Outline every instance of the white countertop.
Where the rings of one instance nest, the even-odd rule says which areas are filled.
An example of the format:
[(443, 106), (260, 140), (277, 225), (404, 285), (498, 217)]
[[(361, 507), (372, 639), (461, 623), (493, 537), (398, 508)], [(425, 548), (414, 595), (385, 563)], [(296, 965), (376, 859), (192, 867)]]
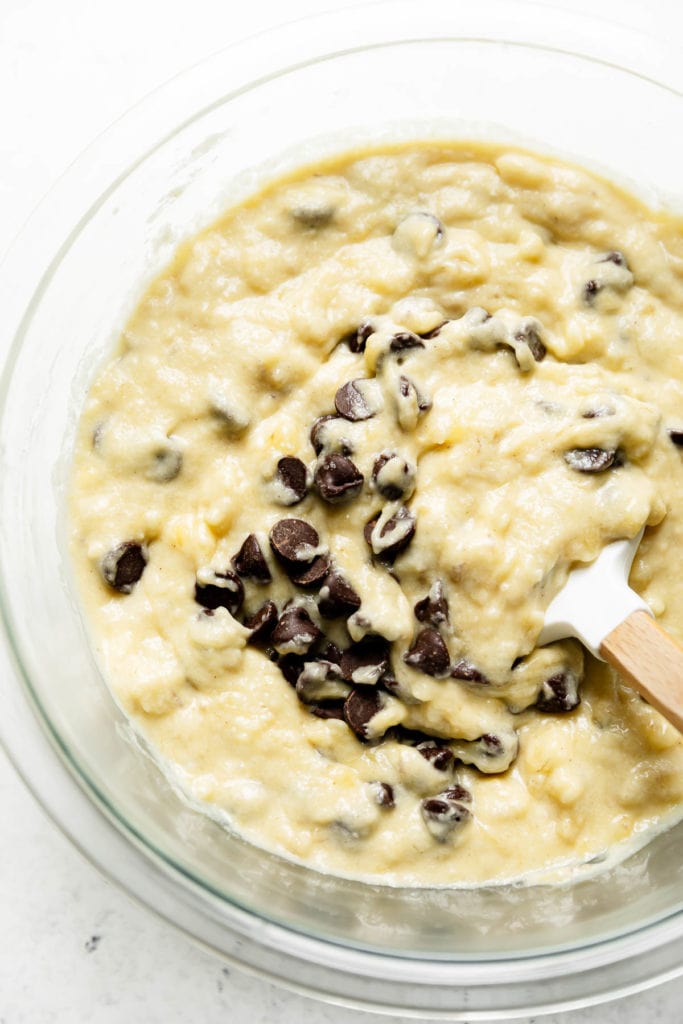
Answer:
[[(100, 877), (53, 827), (0, 753), (0, 930), (3, 952), (0, 958), (0, 1024), (116, 1024), (143, 1021), (153, 1024), (223, 1024), (350, 1024), (383, 1019), (305, 999), (229, 968), (135, 904)], [(157, 84), (239, 37), (276, 23), (329, 8), (344, 6), (344, 2), (253, 0), (239, 6), (230, 0), (116, 0), (0, 0), (0, 253), (59, 174), (94, 136)], [(647, 1024), (678, 1021), (683, 1000), (683, 979), (604, 1007), (543, 1018), (551, 1024)], [(683, 9), (677, 0), (602, 0), (600, 12), (636, 24), (646, 24), (680, 40), (683, 33)], [(597, 8), (593, 0), (574, 0), (575, 7)], [(383, 1018), (395, 1024), (404, 1018)]]

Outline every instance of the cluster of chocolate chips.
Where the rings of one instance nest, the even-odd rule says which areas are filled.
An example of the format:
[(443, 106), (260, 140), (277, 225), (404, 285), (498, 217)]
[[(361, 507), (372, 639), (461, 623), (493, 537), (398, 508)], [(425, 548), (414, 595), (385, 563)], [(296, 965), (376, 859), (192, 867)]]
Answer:
[(626, 291), (633, 284), (633, 276), (626, 258), (622, 252), (616, 250), (608, 252), (595, 261), (595, 273), (586, 281), (582, 291), (582, 297), (585, 304), (589, 306), (593, 306), (598, 295), (607, 288), (620, 292)]

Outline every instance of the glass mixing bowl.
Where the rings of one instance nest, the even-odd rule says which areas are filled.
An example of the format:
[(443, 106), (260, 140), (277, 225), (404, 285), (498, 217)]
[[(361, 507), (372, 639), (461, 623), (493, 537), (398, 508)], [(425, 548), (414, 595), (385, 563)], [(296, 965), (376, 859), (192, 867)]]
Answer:
[(616, 869), (568, 887), (507, 887), (464, 890), (389, 888), (325, 876), (255, 848), (187, 806), (169, 786), (113, 702), (97, 667), (76, 597), (65, 545), (64, 501), (75, 422), (90, 381), (149, 280), (166, 264), (177, 244), (265, 180), (303, 162), (360, 144), (411, 138), (477, 137), (517, 143), (579, 161), (627, 185), (652, 204), (681, 205), (683, 97), (651, 77), (657, 51), (628, 29), (543, 5), (491, 0), (465, 6), (426, 0), (365, 6), (290, 25), (240, 43), (164, 86), (113, 127), (71, 168), (18, 239), (1, 272), (2, 335), (8, 333), (0, 428), (0, 593), (5, 640), (0, 729), (9, 754), (43, 806), (90, 859), (134, 896), (220, 954), (285, 984), (335, 1001), (426, 1018), (488, 1019), (585, 1004), (644, 987), (683, 970), (683, 825), (663, 834)]

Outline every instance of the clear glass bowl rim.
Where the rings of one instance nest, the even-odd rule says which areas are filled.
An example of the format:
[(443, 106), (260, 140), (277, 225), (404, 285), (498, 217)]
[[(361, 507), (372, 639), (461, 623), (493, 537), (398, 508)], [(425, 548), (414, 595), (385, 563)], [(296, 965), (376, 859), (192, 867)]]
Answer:
[[(106, 191), (101, 192), (101, 175), (85, 174), (88, 187), (75, 195), (74, 184), (83, 180), (83, 168), (97, 166), (100, 152), (114, 151), (114, 147), (119, 147), (118, 152), (128, 152), (127, 138), (129, 125), (142, 123), (149, 111), (171, 87), (179, 94), (192, 79), (197, 87), (190, 91), (193, 103), (195, 93), (205, 91), (210, 78), (210, 68), (218, 59), (223, 60), (227, 52), (233, 57), (240, 52), (244, 61), (258, 47), (262, 48), (265, 42), (270, 52), (290, 54), (296, 52), (295, 37), (300, 51), (302, 44), (314, 48), (319, 41), (319, 30), (323, 30), (322, 38), (340, 38), (331, 30), (341, 15), (349, 16), (347, 11), (332, 12), (271, 30), (259, 36), (235, 44), (163, 86), (145, 99), (119, 122), (102, 135), (72, 166), (46, 199), (23, 230), (1, 268), (0, 288), (5, 292), (9, 276), (14, 277), (14, 270), (10, 275), (10, 263), (17, 259), (19, 266), (28, 267), (24, 255), (31, 250), (31, 240), (48, 229), (50, 241), (57, 244), (65, 238), (50, 266), (41, 277), (35, 268), (21, 280), (20, 287), (15, 290), (5, 323), (9, 325), (18, 324), (13, 345), (7, 358), (2, 381), (2, 391), (9, 386), (14, 355), (21, 341), (22, 325), (30, 315), (32, 303), (39, 299), (43, 283), (49, 275), (51, 267), (55, 265), (97, 203), (106, 197)], [(55, 756), (55, 750), (49, 751), (44, 747), (45, 732), (51, 740), (54, 749), (57, 745), (54, 736), (50, 736), (49, 723), (42, 721), (40, 727), (36, 728), (36, 719), (32, 718), (28, 730), (32, 735), (32, 741), (35, 746), (42, 746), (41, 755), (45, 766), (52, 764), (52, 771), (57, 764), (62, 783), (71, 786), (73, 805), (79, 804), (78, 811), (69, 810), (64, 806), (57, 810), (58, 805), (68, 802), (56, 796), (53, 801), (47, 799), (46, 794), (50, 787), (44, 778), (37, 778), (26, 751), (20, 750), (12, 735), (12, 728), (3, 728), (2, 740), (12, 760), (34, 795), (57, 824), (94, 864), (157, 912), (194, 935), (195, 940), (202, 941), (187, 920), (183, 922), (159, 909), (152, 900), (144, 899), (142, 886), (131, 886), (129, 878), (121, 877), (121, 872), (113, 869), (102, 849), (97, 852), (88, 844), (80, 840), (72, 822), (80, 816), (90, 816), (94, 823), (95, 809), (89, 800), (94, 798), (98, 805), (100, 813), (96, 815), (100, 827), (107, 821), (106, 831), (111, 831), (113, 817), (97, 798), (88, 780), (76, 777), (72, 769), (65, 764), (64, 752)], [(617, 989), (599, 995), (591, 994), (581, 997), (567, 995), (560, 1001), (545, 1004), (541, 1002), (528, 1006), (536, 1012), (564, 1007), (583, 1005), (653, 984), (665, 977), (672, 977), (683, 971), (683, 963), (677, 968), (669, 962), (655, 966), (647, 979), (642, 978), (632, 984), (624, 983)], [(655, 949), (663, 943), (680, 937), (678, 928), (671, 929), (672, 922), (664, 920), (642, 932), (650, 932), (649, 941), (638, 947), (641, 955), (644, 947)], [(410, 19), (405, 17), (407, 3), (390, 1), (371, 5), (375, 26), (380, 19), (385, 19), (387, 10), (405, 12), (400, 24), (395, 20), (395, 36), (403, 30)], [(29, 704), (33, 704), (32, 711), (28, 711), (30, 717), (33, 713), (40, 721), (41, 711), (26, 693), (21, 697), (13, 692), (11, 701), (16, 718), (28, 722), (26, 715)], [(529, 43), (521, 39), (501, 38), (498, 23), (492, 20), (495, 29), (480, 37), (485, 41), (510, 42), (526, 45), (542, 46), (547, 49), (560, 49), (545, 44), (542, 39)], [(414, 17), (415, 24), (425, 25), (429, 11), (443, 19), (447, 11), (448, 5), (437, 0), (433, 0)], [(352, 952), (347, 962), (339, 965), (344, 971), (368, 970), (371, 975), (374, 968), (367, 962), (362, 965), (357, 957), (368, 959), (368, 954)], [(610, 961), (622, 954), (628, 957), (636, 952), (629, 940), (636, 938), (635, 934), (612, 944)], [(133, 870), (139, 870), (149, 884), (150, 861), (147, 853), (144, 868), (139, 863), (141, 855), (133, 844), (128, 851), (131, 862), (137, 864)], [(157, 858), (156, 868), (158, 893), (167, 888), (170, 869), (168, 865), (160, 863)], [(462, 1016), (458, 1010), (450, 1013), (451, 1019), (491, 1019), (502, 1014), (487, 1012), (482, 1016), (475, 1010), (469, 1009)], [(610, 58), (606, 59), (595, 54), (576, 51), (562, 47), (561, 52), (584, 59), (595, 60), (610, 64), (614, 63)], [(548, 11), (561, 10), (544, 5), (521, 2), (507, 5), (508, 10), (525, 8), (534, 10), (534, 17), (538, 16), (540, 6)], [(579, 34), (584, 41), (592, 37), (593, 20), (579, 17)], [(670, 87), (650, 76), (646, 70), (637, 70), (618, 64), (613, 64), (620, 69), (644, 77), (665, 89)], [(310, 993), (319, 994), (319, 987), (294, 982), (290, 979), (289, 986)], [(336, 1001), (369, 1008), (368, 999), (337, 998)], [(502, 6), (493, 0), (480, 6), (479, 16), (485, 15), (487, 8), (498, 9)], [(271, 977), (278, 977), (278, 971), (250, 964), (252, 970), (259, 970)], [(380, 1008), (387, 1012), (407, 1012), (407, 1007), (385, 1005)], [(82, 211), (86, 207), (87, 211), (73, 229), (75, 207)], [(308, 59), (324, 59), (339, 52), (338, 45), (323, 56), (319, 54)], [(273, 74), (278, 75), (293, 65), (281, 61)], [(242, 82), (241, 89), (245, 90), (259, 83), (259, 78)], [(542, 24), (537, 27), (542, 37), (543, 31), (556, 32), (557, 27)], [(18, 652), (14, 652), (16, 674), (21, 675), (21, 665)], [(315, 940), (304, 940), (300, 955), (307, 955), (306, 947), (310, 941), (317, 945)], [(125, 830), (125, 822), (117, 821), (114, 825), (117, 831)], [(428, 37), (446, 38), (436, 28)], [(471, 38), (457, 33), (451, 33), (451, 37), (456, 39)], [(461, 983), (450, 970), (450, 983)], [(424, 1018), (432, 1015), (421, 1010), (415, 1013)], [(92, 204), (85, 203), (84, 196), (87, 192), (90, 196)], [(240, 928), (239, 913), (233, 923)], [(631, 34), (629, 46), (638, 38)], [(3, 608), (3, 619), (6, 630), (8, 625)], [(278, 980), (286, 984), (286, 976), (280, 976)], [(135, 837), (129, 834), (128, 839), (136, 843)], [(363, 26), (363, 35), (367, 36), (367, 26)], [(173, 120), (176, 126), (178, 121), (176, 113)], [(90, 796), (86, 799), (82, 793), (89, 792)], [(540, 972), (534, 971), (539, 977), (543, 973), (540, 967)], [(120, 177), (109, 187), (114, 188)], [(65, 203), (59, 201), (65, 197), (69, 200)], [(137, 154), (140, 161), (146, 156)], [(509, 1010), (501, 1011), (509, 1017)], [(440, 1020), (444, 1018), (444, 1013), (439, 1013)], [(228, 956), (224, 950), (220, 950), (223, 956)], [(534, 958), (539, 968), (538, 960), (544, 958)], [(631, 50), (635, 59), (636, 49)], [(357, 33), (360, 38), (361, 32), (360, 26)], [(423, 31), (421, 39), (428, 35)], [(133, 131), (136, 141), (137, 146), (137, 134)], [(122, 136), (125, 143), (121, 147)], [(440, 967), (453, 965), (434, 965)], [(345, 956), (351, 951), (345, 950)], [(607, 961), (603, 966), (610, 966)], [(129, 168), (122, 173), (128, 173)], [(79, 786), (83, 792), (77, 790)]]

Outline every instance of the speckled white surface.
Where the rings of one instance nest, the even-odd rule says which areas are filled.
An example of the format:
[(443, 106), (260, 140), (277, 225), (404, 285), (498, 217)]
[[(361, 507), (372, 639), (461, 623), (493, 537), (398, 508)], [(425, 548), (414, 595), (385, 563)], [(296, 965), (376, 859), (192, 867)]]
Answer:
[[(51, 825), (0, 753), (0, 1024), (138, 1024), (214, 1024), (355, 1024), (381, 1019), (398, 1024), (403, 1018), (381, 1018), (304, 999), (225, 966), (131, 902), (98, 875)], [(90, 139), (154, 86), (239, 37), (281, 21), (343, 5), (344, 0), (251, 0), (245, 5), (229, 0), (85, 0), (0, 0), (0, 254), (46, 190)], [(550, 1024), (651, 1024), (681, 1020), (683, 979), (622, 1001), (594, 1009), (542, 1018)], [(678, 0), (601, 0), (574, 0), (574, 4), (637, 25), (650, 25), (669, 38), (683, 36), (683, 9)]]

